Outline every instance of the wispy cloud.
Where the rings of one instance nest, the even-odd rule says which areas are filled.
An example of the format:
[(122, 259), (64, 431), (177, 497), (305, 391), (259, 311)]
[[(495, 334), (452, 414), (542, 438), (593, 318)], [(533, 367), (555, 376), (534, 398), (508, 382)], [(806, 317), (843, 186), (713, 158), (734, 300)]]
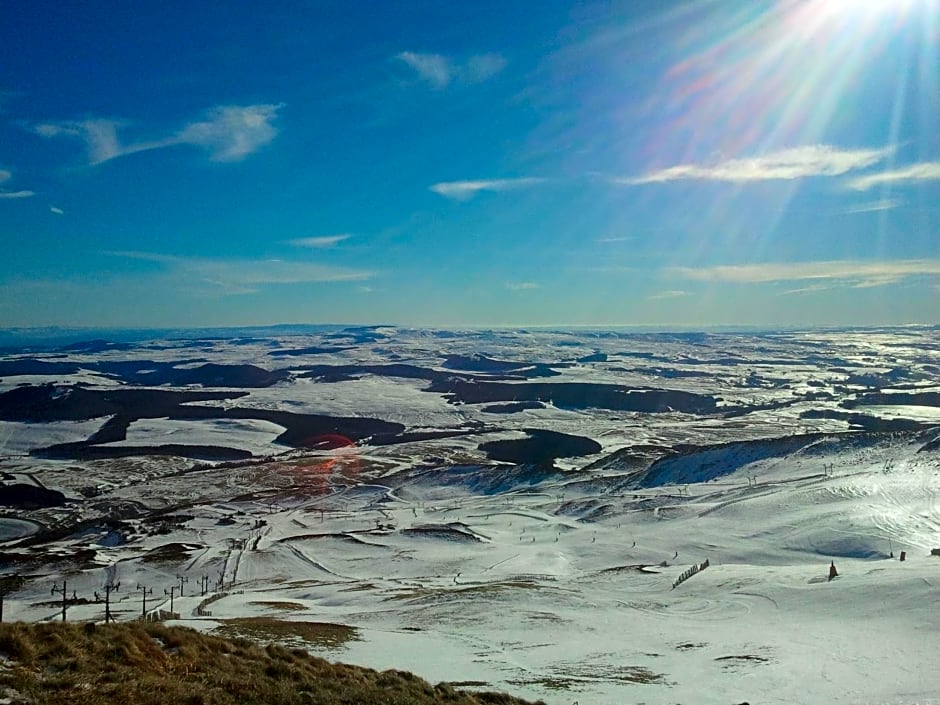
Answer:
[[(911, 277), (940, 275), (940, 259), (910, 259), (877, 261), (843, 260), (735, 265), (723, 265), (699, 268), (685, 267), (673, 267), (666, 270), (667, 274), (695, 281), (747, 284), (771, 283), (793, 281), (807, 281), (860, 288), (867, 288), (892, 284)], [(784, 293), (800, 293), (817, 289), (804, 288), (791, 290)]]
[(44, 138), (69, 137), (85, 142), (89, 161), (93, 166), (129, 154), (178, 145), (189, 145), (205, 149), (213, 161), (230, 162), (240, 160), (271, 142), (278, 132), (273, 123), (282, 104), (263, 104), (246, 106), (218, 106), (208, 110), (203, 119), (188, 123), (175, 133), (162, 138), (146, 141), (122, 142), (117, 131), (130, 125), (127, 121), (97, 118), (78, 121), (49, 122), (35, 125), (33, 131)]
[(217, 292), (225, 294), (248, 294), (257, 292), (262, 286), (312, 283), (361, 281), (372, 278), (375, 273), (371, 271), (329, 266), (318, 263), (273, 259), (258, 260), (186, 257), (138, 251), (112, 251), (105, 253), (114, 256), (152, 262), (163, 265), (171, 275), (175, 275), (187, 282), (197, 282), (213, 287)]
[(595, 242), (603, 244), (615, 243), (620, 242), (624, 242), (636, 240), (636, 236), (613, 236), (611, 237), (596, 238)]
[(653, 300), (674, 299), (684, 297), (688, 295), (688, 292), (681, 290), (666, 290), (651, 295), (647, 297), (649, 300)]
[(790, 180), (816, 176), (837, 176), (878, 163), (893, 152), (892, 147), (863, 150), (843, 150), (827, 145), (809, 145), (774, 152), (759, 156), (721, 161), (711, 165), (682, 164), (651, 172), (638, 177), (614, 180), (618, 183), (634, 185), (684, 180), (708, 180), (734, 182), (745, 182), (775, 180)]
[(452, 66), (450, 61), (446, 56), (435, 54), (423, 54), (411, 52), (402, 52), (395, 56), (414, 70), (421, 79), (438, 89), (445, 88), (452, 79)]
[(457, 76), (459, 80), (465, 83), (477, 83), (485, 81), (503, 70), (507, 63), (506, 59), (502, 56), (495, 53), (488, 53), (472, 56), (459, 67)]
[(533, 282), (529, 282), (527, 281), (525, 282), (507, 283), (506, 286), (509, 290), (516, 291), (531, 290), (540, 288), (540, 284)]
[(33, 127), (34, 132), (44, 138), (49, 139), (63, 136), (80, 139), (85, 142), (90, 163), (97, 164), (127, 154), (163, 146), (163, 143), (140, 143), (133, 145), (120, 145), (117, 134), (117, 129), (127, 123), (121, 121), (106, 119), (89, 119), (81, 121), (68, 121), (39, 124)]
[(791, 295), (813, 293), (830, 290), (836, 287), (830, 284), (811, 284), (807, 286), (791, 289), (780, 292), (780, 295)]
[(351, 234), (337, 234), (335, 235), (301, 238), (289, 240), (288, 243), (296, 247), (309, 248), (326, 248), (331, 247), (341, 242), (350, 238)]
[(59, 215), (64, 215), (64, 210), (58, 207), (52, 206), (50, 206), (49, 210), (53, 213)]
[(903, 183), (940, 180), (940, 161), (933, 162), (922, 162), (891, 170), (859, 177), (852, 180), (848, 183), (849, 188), (857, 190), (868, 190), (877, 185), (889, 183)]
[(507, 62), (501, 55), (493, 53), (473, 55), (462, 62), (441, 54), (421, 53), (407, 51), (397, 54), (395, 58), (410, 67), (420, 79), (439, 91), (453, 84), (476, 84), (487, 80), (502, 70)]
[(468, 200), (481, 191), (499, 192), (524, 188), (540, 184), (548, 180), (541, 178), (528, 177), (526, 178), (458, 181), (434, 183), (428, 189), (442, 196), (457, 200)]
[(875, 201), (857, 204), (843, 209), (838, 213), (842, 214), (858, 214), (883, 211), (897, 208), (903, 205), (903, 201), (899, 199), (882, 199)]
[(247, 106), (222, 106), (211, 109), (204, 120), (191, 123), (185, 126), (174, 138), (180, 143), (199, 146), (209, 151), (211, 159), (215, 161), (237, 161), (254, 152), (271, 142), (278, 132), (272, 123), (283, 104), (266, 104)]
[[(0, 188), (0, 199), (8, 200), (28, 198), (34, 196), (35, 192), (31, 190), (8, 191)], [(12, 178), (12, 172), (0, 169), (0, 184), (7, 182)]]

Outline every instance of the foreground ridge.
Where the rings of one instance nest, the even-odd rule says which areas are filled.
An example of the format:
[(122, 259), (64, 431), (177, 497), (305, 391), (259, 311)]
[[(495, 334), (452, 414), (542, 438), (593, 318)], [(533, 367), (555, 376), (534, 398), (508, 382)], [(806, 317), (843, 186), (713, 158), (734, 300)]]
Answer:
[(274, 644), (261, 646), (242, 639), (228, 640), (181, 627), (138, 623), (99, 625), (0, 623), (0, 700), (5, 703), (56, 703), (60, 705), (102, 705), (107, 702), (140, 705), (186, 704), (191, 705), (329, 705), (341, 703), (385, 704), (524, 705), (527, 701), (499, 693), (459, 691), (444, 683), (434, 686), (408, 672), (393, 670), (379, 672), (371, 669), (329, 662), (303, 651)]

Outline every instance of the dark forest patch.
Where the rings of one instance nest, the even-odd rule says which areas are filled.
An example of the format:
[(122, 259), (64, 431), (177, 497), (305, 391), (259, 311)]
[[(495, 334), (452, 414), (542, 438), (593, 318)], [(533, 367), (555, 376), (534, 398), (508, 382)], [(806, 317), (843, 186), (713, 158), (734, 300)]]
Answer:
[(716, 402), (713, 397), (684, 391), (649, 389), (639, 389), (615, 385), (596, 383), (561, 383), (523, 382), (511, 384), (502, 382), (479, 381), (471, 382), (458, 379), (433, 381), (428, 390), (444, 394), (450, 402), (477, 403), (528, 401), (552, 402), (557, 406), (576, 409), (595, 408), (652, 413), (677, 412), (701, 414), (716, 411)]
[(545, 464), (561, 457), (579, 457), (599, 453), (603, 447), (593, 439), (541, 429), (526, 429), (528, 438), (491, 441), (480, 445), (479, 449), (485, 452), (489, 459), (518, 464)]

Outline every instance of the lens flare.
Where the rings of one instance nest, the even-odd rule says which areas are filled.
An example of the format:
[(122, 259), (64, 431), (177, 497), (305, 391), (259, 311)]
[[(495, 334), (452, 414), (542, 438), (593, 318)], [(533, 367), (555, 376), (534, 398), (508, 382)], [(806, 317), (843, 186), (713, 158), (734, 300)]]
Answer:
[[(644, 109), (651, 125), (643, 160), (649, 173), (680, 165), (702, 165), (753, 158), (809, 146), (829, 145), (839, 134), (842, 149), (885, 148), (890, 154), (883, 166), (891, 168), (902, 124), (911, 125), (927, 140), (935, 126), (917, 117), (916, 96), (937, 96), (938, 3), (931, 0), (782, 0), (774, 4), (760, 3), (700, 3), (694, 16), (684, 16), (674, 30), (672, 50), (681, 53), (662, 73), (657, 90)], [(759, 260), (800, 187), (801, 179), (783, 180), (767, 176), (773, 187), (761, 188), (756, 181), (714, 188), (704, 221), (717, 228), (730, 246), (747, 243), (749, 256)], [(681, 251), (704, 261), (713, 253), (714, 240), (698, 238)], [(844, 143), (847, 134), (855, 138), (852, 144)], [(891, 199), (887, 187), (880, 198)], [(920, 114), (936, 114), (921, 108)]]

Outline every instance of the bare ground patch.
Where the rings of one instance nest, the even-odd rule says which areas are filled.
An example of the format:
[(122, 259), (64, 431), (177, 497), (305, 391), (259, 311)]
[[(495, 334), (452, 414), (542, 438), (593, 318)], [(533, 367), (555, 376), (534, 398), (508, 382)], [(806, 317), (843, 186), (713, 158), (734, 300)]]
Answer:
[(319, 622), (279, 620), (267, 617), (244, 617), (224, 620), (222, 625), (216, 628), (215, 632), (227, 638), (245, 638), (263, 643), (276, 642), (294, 643), (299, 641), (306, 644), (329, 648), (340, 648), (348, 642), (358, 640), (358, 630), (347, 625)]

